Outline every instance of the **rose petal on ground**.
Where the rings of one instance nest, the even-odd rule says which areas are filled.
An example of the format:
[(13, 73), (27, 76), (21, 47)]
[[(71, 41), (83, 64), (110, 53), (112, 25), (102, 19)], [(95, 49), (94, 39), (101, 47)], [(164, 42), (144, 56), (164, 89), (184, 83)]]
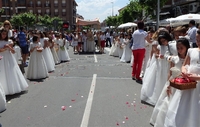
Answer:
[(47, 108), (47, 105), (45, 105), (44, 108)]
[(119, 126), (119, 123), (115, 124), (118, 126)]
[(66, 108), (66, 106), (61, 106), (61, 109), (64, 111)]
[(122, 121), (123, 125), (125, 122), (126, 121)]
[(129, 102), (126, 102), (126, 104), (129, 104)]
[(27, 117), (27, 119), (30, 119), (30, 117)]
[(126, 120), (128, 120), (128, 117), (126, 115)]
[(73, 102), (76, 100), (74, 99), (70, 100)]
[(9, 103), (11, 103), (11, 101), (6, 102)]
[(70, 105), (69, 107), (71, 108), (73, 106)]

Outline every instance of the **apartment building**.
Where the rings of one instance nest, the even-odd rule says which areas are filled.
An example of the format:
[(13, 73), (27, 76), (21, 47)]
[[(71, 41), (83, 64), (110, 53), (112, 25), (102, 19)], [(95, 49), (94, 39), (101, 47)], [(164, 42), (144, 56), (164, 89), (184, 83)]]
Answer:
[(75, 25), (76, 21), (76, 17), (77, 11), (76, 7), (78, 6), (75, 0), (0, 0), (0, 8), (2, 8), (4, 9), (4, 13), (1, 15), (0, 20), (1, 22), (12, 17), (13, 14), (17, 14), (25, 12), (31, 12), (38, 15), (44, 15), (46, 14), (52, 17), (59, 17), (64, 21), (66, 21), (70, 23), (70, 25)]
[(183, 14), (194, 13), (200, 13), (200, 0), (168, 0), (168, 1), (165, 5), (161, 10), (161, 16), (164, 20), (166, 18), (175, 17)]

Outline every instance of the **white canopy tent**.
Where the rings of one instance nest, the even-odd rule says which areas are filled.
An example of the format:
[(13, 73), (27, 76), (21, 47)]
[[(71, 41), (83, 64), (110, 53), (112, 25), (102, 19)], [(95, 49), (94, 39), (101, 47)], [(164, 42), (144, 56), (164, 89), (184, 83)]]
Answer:
[(127, 22), (129, 23), (125, 23), (118, 26), (118, 28), (126, 28), (133, 27), (137, 27), (137, 24), (132, 22)]
[(170, 25), (173, 26), (179, 26), (180, 25), (189, 24), (190, 20), (194, 20), (196, 23), (200, 23), (200, 14), (184, 14), (186, 15), (182, 15), (177, 17), (170, 20)]
[(172, 19), (173, 20), (175, 18), (169, 18), (167, 19), (160, 20), (160, 25), (158, 26), (166, 26), (170, 25)]

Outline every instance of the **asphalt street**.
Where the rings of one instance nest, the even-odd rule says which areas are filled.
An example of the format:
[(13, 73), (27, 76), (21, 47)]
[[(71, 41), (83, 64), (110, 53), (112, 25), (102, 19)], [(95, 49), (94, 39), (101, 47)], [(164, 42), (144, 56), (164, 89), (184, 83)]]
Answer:
[(71, 46), (69, 52), (71, 58), (71, 62), (64, 63), (57, 65), (55, 72), (51, 73), (48, 79), (44, 80), (43, 82), (29, 81), (27, 80), (29, 84), (28, 90), (22, 93), (10, 96), (7, 96), (7, 110), (1, 113), (0, 114), (0, 122), (3, 127), (119, 127), (151, 127), (149, 120), (154, 107), (142, 104), (140, 100), (140, 91), (142, 86), (131, 79), (131, 71), (132, 69), (129, 63), (121, 63), (117, 57), (108, 56), (108, 48), (106, 54), (73, 54)]

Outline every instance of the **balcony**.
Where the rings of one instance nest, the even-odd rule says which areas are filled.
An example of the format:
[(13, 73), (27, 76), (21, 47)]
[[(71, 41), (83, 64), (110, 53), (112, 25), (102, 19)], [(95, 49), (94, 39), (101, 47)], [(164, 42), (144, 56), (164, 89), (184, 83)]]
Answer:
[(42, 7), (42, 4), (36, 4), (36, 7)]
[(66, 3), (62, 3), (62, 7), (66, 7)]
[(58, 12), (54, 12), (54, 15), (57, 16), (60, 14)]
[(174, 0), (175, 5), (185, 4), (186, 3), (195, 2), (197, 0)]
[(34, 7), (34, 4), (33, 3), (29, 3), (28, 5), (27, 3), (27, 7)]
[(50, 3), (46, 3), (45, 2), (44, 7), (51, 7), (51, 4)]
[(66, 12), (62, 12), (62, 16), (66, 16)]
[(54, 7), (58, 7), (58, 3), (54, 3)]

